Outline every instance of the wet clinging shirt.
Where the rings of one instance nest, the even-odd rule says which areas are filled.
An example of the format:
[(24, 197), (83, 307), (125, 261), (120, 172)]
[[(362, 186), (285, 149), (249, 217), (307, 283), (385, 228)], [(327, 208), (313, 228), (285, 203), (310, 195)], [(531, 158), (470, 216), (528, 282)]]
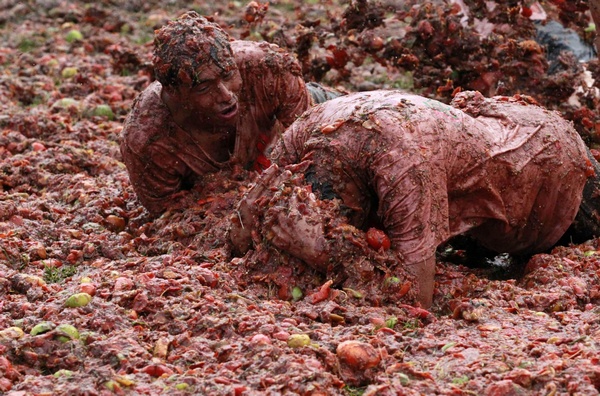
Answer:
[(320, 185), (332, 188), (348, 210), (350, 222), (360, 227), (374, 210), (392, 241), (392, 247), (403, 255), (407, 263), (417, 263), (432, 257), (437, 246), (453, 236), (468, 232), (489, 248), (500, 252), (519, 253), (541, 251), (555, 244), (572, 223), (581, 202), (583, 187), (589, 174), (589, 167), (584, 144), (570, 123), (555, 113), (529, 103), (526, 99), (500, 97), (486, 99), (478, 93), (467, 92), (457, 95), (452, 106), (433, 100), (396, 91), (375, 91), (349, 95), (317, 106), (306, 113), (285, 132), (282, 140), (272, 151), (272, 160), (283, 165), (311, 160), (310, 177)]

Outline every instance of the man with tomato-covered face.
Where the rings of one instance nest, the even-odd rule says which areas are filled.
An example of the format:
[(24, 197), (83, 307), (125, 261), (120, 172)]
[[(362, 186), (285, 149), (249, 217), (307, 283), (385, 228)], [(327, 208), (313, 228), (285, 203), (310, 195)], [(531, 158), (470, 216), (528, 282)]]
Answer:
[[(300, 66), (293, 57), (272, 44), (232, 40), (219, 26), (191, 11), (172, 21), (155, 33), (153, 62), (156, 79), (137, 98), (124, 126), (122, 134), (121, 151), (131, 182), (140, 201), (151, 213), (158, 214), (186, 199), (185, 191), (191, 188), (203, 175), (238, 165), (248, 168), (260, 169), (268, 165), (263, 153), (265, 147), (313, 103), (311, 92), (303, 80)], [(310, 85), (311, 89), (322, 99), (327, 99), (335, 93)]]
[[(454, 236), (467, 233), (493, 251), (518, 254), (540, 252), (554, 245), (573, 223), (579, 211), (578, 221), (590, 235), (598, 232), (597, 202), (582, 201), (582, 195), (598, 200), (598, 184), (592, 176), (599, 168), (572, 125), (557, 113), (541, 108), (526, 96), (485, 98), (477, 92), (464, 92), (457, 95), (450, 106), (430, 99), (397, 91), (374, 91), (353, 94), (331, 100), (309, 110), (289, 127), (273, 150), (271, 159), (275, 164), (263, 174), (241, 203), (231, 229), (231, 240), (241, 254), (265, 240), (336, 279), (344, 280), (342, 273), (365, 256), (353, 248), (359, 244), (342, 243), (348, 234), (336, 233), (332, 226), (336, 217), (342, 217), (347, 224), (363, 231), (374, 226), (388, 234), (389, 242), (372, 232), (364, 234), (371, 245), (381, 249), (388, 247), (397, 254), (398, 263), (411, 272), (419, 286), (418, 299), (425, 307), (431, 305), (434, 285), (436, 247)], [(328, 202), (338, 200), (335, 214)]]

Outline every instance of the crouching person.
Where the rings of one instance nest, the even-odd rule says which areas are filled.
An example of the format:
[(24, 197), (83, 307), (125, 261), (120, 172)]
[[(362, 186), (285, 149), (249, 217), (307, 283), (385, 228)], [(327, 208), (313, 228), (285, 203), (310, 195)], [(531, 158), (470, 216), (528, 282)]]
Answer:
[[(455, 235), (469, 234), (488, 248), (498, 252), (520, 254), (541, 252), (553, 246), (575, 221), (589, 234), (595, 233), (598, 222), (593, 197), (598, 195), (594, 172), (595, 162), (572, 125), (558, 114), (538, 106), (528, 97), (495, 97), (488, 100), (475, 91), (458, 94), (450, 106), (426, 98), (397, 91), (374, 91), (337, 98), (312, 108), (289, 127), (270, 155), (274, 165), (264, 173), (242, 201), (231, 230), (231, 240), (241, 255), (264, 240), (339, 280), (360, 252), (353, 252), (345, 245), (345, 256), (338, 252), (345, 234), (330, 232), (331, 217), (321, 209), (324, 202), (337, 201), (337, 216), (349, 225), (364, 230), (374, 226), (384, 230), (400, 265), (409, 270), (418, 282), (418, 300), (425, 307), (431, 306), (434, 286), (436, 247)], [(289, 185), (287, 198), (274, 200)], [(298, 173), (306, 187), (298, 187)], [(589, 199), (581, 201), (585, 187)]]

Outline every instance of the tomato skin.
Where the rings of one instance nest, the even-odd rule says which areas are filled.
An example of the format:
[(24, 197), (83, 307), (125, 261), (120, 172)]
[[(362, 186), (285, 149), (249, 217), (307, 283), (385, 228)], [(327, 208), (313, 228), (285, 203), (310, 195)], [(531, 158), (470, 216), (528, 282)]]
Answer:
[(340, 362), (354, 370), (361, 371), (378, 366), (381, 361), (381, 356), (373, 346), (367, 343), (353, 340), (349, 340), (340, 343), (337, 348), (336, 354)]
[(533, 13), (530, 7), (523, 6), (521, 12), (522, 16), (523, 16), (527, 18), (531, 17)]
[(150, 365), (145, 367), (141, 369), (141, 371), (153, 377), (157, 378), (162, 376), (165, 374), (170, 375), (174, 373), (170, 368), (164, 365), (160, 364), (152, 364)]
[(90, 283), (84, 283), (79, 286), (79, 291), (85, 293), (90, 294), (88, 295), (94, 296), (96, 293), (96, 287), (94, 284)]
[(329, 280), (320, 287), (320, 289), (316, 292), (307, 296), (306, 299), (309, 303), (314, 304), (325, 300), (329, 297), (331, 290), (331, 286), (334, 282), (331, 280)]
[(370, 246), (378, 251), (381, 247), (384, 250), (388, 250), (391, 246), (391, 242), (388, 236), (382, 231), (378, 229), (374, 228), (368, 228), (366, 235), (366, 240), (369, 245)]

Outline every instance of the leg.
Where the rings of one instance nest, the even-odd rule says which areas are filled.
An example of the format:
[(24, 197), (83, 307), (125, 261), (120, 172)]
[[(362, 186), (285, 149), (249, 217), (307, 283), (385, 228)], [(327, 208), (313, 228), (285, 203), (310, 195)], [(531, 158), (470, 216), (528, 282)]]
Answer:
[(306, 84), (309, 92), (313, 100), (314, 104), (318, 104), (343, 95), (342, 93), (334, 90), (330, 88), (326, 88), (319, 84), (314, 82), (310, 82)]
[(594, 158), (589, 150), (587, 150), (589, 158), (594, 168), (595, 176), (590, 177), (584, 186), (582, 202), (571, 229), (576, 238), (580, 238), (585, 240), (600, 236), (600, 165)]

